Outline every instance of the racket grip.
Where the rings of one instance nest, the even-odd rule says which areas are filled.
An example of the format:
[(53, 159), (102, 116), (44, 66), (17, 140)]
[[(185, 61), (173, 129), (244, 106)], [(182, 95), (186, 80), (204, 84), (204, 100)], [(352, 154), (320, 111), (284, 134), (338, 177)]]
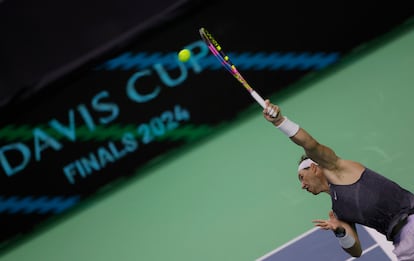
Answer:
[(264, 110), (266, 107), (266, 105), (264, 100), (256, 91), (252, 90), (250, 93), (251, 95), (263, 108)]

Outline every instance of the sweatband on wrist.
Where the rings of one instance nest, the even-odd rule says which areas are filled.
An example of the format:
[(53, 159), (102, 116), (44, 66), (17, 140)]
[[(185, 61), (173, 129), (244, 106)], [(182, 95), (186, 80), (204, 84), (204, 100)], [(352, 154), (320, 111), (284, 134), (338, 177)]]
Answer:
[(339, 238), (338, 237), (339, 243), (342, 247), (346, 249), (350, 248), (355, 244), (355, 240), (352, 236), (347, 233), (344, 237)]
[(284, 119), (282, 123), (276, 127), (283, 132), (286, 136), (291, 137), (295, 135), (299, 130), (299, 125), (290, 120), (286, 117), (284, 117)]

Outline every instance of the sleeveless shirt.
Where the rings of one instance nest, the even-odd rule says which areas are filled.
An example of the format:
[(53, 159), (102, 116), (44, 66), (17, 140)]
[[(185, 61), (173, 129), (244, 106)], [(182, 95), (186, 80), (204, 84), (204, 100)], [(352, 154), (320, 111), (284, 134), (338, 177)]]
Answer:
[(406, 218), (409, 214), (414, 213), (414, 194), (392, 181), (368, 168), (365, 168), (359, 180), (353, 184), (347, 185), (340, 185), (330, 184), (330, 192), (332, 203), (332, 208), (336, 215), (339, 219), (349, 223), (357, 223), (372, 228), (385, 235), (389, 241), (393, 241), (392, 234), (393, 228), (401, 221)]

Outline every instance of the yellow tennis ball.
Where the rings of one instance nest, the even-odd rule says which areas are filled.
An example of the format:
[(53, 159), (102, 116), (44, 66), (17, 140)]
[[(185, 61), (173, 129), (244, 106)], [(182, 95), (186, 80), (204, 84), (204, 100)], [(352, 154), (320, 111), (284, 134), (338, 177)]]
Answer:
[(178, 57), (179, 61), (183, 62), (187, 62), (190, 58), (191, 57), (191, 53), (190, 50), (186, 49), (181, 50), (178, 54)]

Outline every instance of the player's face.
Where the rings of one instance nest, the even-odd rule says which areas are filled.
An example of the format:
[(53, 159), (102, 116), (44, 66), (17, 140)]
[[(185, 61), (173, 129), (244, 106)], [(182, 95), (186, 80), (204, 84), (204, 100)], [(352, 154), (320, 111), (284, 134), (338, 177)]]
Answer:
[(298, 174), (299, 181), (301, 182), (301, 188), (306, 190), (311, 193), (315, 195), (319, 194), (321, 192), (319, 188), (320, 188), (320, 181), (314, 171), (312, 171), (312, 168), (306, 168), (301, 170), (300, 170)]

